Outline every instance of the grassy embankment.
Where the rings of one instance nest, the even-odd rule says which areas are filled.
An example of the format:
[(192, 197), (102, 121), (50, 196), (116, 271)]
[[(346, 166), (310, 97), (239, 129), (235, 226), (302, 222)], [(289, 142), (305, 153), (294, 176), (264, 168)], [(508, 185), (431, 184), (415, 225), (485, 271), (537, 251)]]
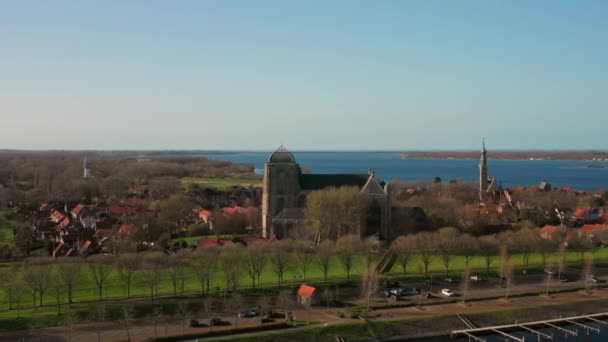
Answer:
[(183, 177), (181, 181), (182, 186), (186, 186), (190, 184), (197, 184), (203, 186), (219, 189), (217, 190), (227, 190), (235, 186), (241, 186), (245, 187), (254, 186), (262, 186), (262, 179), (227, 178), (211, 178), (189, 177)]

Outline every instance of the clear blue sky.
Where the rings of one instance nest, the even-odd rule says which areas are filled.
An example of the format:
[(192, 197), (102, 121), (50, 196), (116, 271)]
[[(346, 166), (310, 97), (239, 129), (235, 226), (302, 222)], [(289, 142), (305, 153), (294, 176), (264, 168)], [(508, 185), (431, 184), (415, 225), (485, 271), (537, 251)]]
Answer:
[(608, 149), (608, 1), (201, 1), (125, 1), (46, 1), (0, 0), (0, 148), (51, 149), (243, 149), (272, 150), (282, 143), (292, 149), (478, 149), (483, 135), (492, 149)]

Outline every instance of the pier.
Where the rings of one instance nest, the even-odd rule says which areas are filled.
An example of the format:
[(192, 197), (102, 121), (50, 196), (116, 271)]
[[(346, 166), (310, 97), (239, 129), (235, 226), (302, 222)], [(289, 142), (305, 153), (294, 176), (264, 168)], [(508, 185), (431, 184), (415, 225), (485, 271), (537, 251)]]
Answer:
[[(599, 323), (603, 326), (608, 325), (608, 322), (601, 320), (608, 317), (608, 312), (594, 314), (574, 316), (554, 319), (494, 326), (474, 328), (472, 323), (467, 319), (459, 315), (459, 317), (469, 329), (455, 330), (450, 333), (453, 338), (459, 337), (464, 337), (471, 341), (485, 342), (484, 336), (497, 334), (510, 341), (525, 342), (525, 337), (516, 336), (509, 332), (518, 331), (534, 334), (536, 341), (553, 341), (553, 334), (540, 331), (538, 329), (549, 328), (554, 329), (568, 336), (578, 336), (579, 330), (581, 330), (587, 334), (594, 333), (600, 334), (600, 328), (588, 324), (593, 323)], [(577, 327), (572, 331), (572, 327), (564, 328), (564, 325)]]

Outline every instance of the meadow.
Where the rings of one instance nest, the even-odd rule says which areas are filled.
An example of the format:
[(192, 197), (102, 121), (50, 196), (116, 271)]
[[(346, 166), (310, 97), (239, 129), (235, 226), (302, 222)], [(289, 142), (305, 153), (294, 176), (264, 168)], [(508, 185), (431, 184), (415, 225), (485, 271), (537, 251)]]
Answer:
[(181, 183), (184, 187), (190, 184), (195, 184), (208, 187), (213, 188), (220, 190), (227, 190), (235, 186), (241, 186), (245, 187), (254, 186), (262, 186), (262, 180), (258, 179), (231, 178), (214, 178), (192, 177), (185, 177), (181, 179)]

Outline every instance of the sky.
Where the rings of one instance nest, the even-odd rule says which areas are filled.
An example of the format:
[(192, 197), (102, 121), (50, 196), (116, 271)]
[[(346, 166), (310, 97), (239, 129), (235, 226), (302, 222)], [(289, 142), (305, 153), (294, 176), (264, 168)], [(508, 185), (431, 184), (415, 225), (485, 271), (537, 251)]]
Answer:
[(223, 1), (83, 0), (61, 1), (0, 0), (0, 149), (124, 149), (272, 150), (282, 144), (293, 150), (415, 150), (478, 149), (484, 136), (490, 149), (608, 149), (608, 1), (412, 1), (370, 0), (295, 1), (231, 0)]

